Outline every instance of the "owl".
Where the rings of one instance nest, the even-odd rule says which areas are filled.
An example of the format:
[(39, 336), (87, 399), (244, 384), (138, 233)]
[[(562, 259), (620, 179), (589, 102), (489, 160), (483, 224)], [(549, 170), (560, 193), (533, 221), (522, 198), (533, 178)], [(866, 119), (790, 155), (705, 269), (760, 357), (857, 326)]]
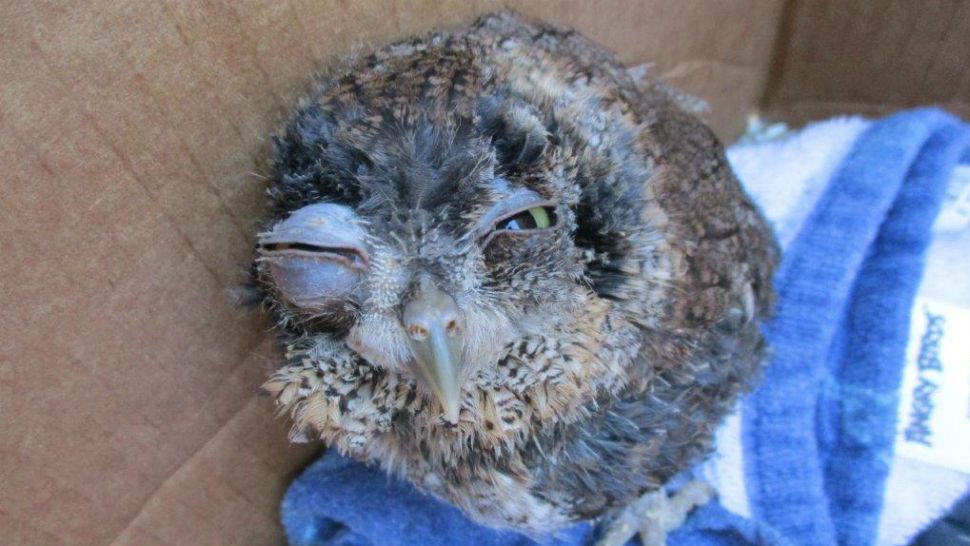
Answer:
[(772, 307), (771, 280), (779, 252), (764, 219), (739, 187), (716, 137), (692, 112), (689, 99), (658, 81), (632, 78), (612, 54), (575, 32), (525, 20), (506, 11), (484, 17), (469, 27), (415, 38), (346, 60), (323, 76), (275, 140), (275, 170), (268, 189), (268, 217), (259, 235), (252, 275), (267, 309), (276, 320), (286, 358), (262, 388), (293, 421), (291, 441), (319, 441), (359, 460), (378, 465), (458, 507), (478, 523), (543, 537), (575, 521), (596, 518), (604, 522), (604, 543), (622, 543), (638, 530), (643, 538), (661, 536), (670, 526), (648, 515), (644, 506), (668, 501), (661, 487), (711, 452), (713, 430), (758, 376), (765, 348), (758, 325)]

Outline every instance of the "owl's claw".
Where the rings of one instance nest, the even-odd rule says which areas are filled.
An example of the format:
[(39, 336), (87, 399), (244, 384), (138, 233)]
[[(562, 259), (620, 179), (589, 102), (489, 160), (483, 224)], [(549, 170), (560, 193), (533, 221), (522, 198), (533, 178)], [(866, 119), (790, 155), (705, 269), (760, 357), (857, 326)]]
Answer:
[(646, 494), (620, 511), (615, 518), (608, 522), (602, 535), (595, 544), (599, 546), (624, 546), (637, 534), (642, 546), (665, 546), (667, 533), (681, 526), (694, 508), (704, 505), (714, 497), (714, 489), (704, 482), (694, 480), (689, 482), (670, 497), (663, 489)]

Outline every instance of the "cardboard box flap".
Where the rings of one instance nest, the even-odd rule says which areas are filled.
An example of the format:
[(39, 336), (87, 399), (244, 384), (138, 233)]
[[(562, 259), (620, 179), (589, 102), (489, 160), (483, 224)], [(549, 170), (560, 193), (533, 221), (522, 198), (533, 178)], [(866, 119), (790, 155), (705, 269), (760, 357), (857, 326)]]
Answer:
[(842, 0), (799, 0), (788, 3), (782, 22), (772, 75), (765, 97), (765, 109), (771, 116), (797, 123), (843, 114), (882, 115), (896, 110), (930, 104), (938, 104), (965, 118), (970, 117), (970, 3), (959, 0), (945, 0), (930, 2), (909, 2), (905, 0), (887, 0), (846, 2)]

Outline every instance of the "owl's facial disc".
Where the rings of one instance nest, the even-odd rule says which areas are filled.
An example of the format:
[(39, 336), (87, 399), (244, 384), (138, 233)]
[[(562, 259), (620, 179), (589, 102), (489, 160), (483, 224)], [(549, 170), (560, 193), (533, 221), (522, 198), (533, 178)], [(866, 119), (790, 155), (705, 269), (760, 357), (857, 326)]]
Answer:
[(364, 231), (353, 219), (354, 213), (347, 207), (328, 203), (307, 206), (297, 210), (286, 219), (274, 225), (270, 230), (259, 235), (259, 260), (266, 262), (275, 285), (284, 298), (301, 308), (313, 309), (346, 295), (356, 286), (367, 266), (368, 259), (363, 245)]
[[(321, 202), (300, 208), (259, 235), (258, 258), (264, 275), (281, 302), (285, 302), (296, 321), (307, 319), (309, 333), (346, 335), (345, 345), (373, 365), (411, 376), (441, 404), (443, 421), (458, 424), (464, 385), (480, 367), (496, 362), (502, 347), (518, 334), (510, 314), (490, 301), (483, 303), (475, 281), (495, 273), (486, 267), (457, 279), (442, 273), (460, 268), (453, 264), (486, 249), (494, 240), (506, 254), (521, 245), (534, 251), (545, 233), (553, 234), (560, 225), (556, 203), (528, 188), (512, 188), (508, 183), (499, 185), (491, 206), (455, 234), (436, 224), (430, 231), (432, 237), (402, 238), (389, 241), (373, 235), (364, 228), (373, 225), (350, 206)], [(466, 236), (463, 251), (445, 242)], [(490, 282), (506, 282), (501, 275)]]

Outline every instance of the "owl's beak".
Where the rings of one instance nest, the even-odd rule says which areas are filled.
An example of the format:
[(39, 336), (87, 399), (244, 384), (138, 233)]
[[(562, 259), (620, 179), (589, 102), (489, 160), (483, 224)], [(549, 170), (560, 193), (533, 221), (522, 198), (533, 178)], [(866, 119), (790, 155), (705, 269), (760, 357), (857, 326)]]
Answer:
[(428, 385), (443, 407), (445, 420), (453, 424), (458, 424), (461, 401), (460, 366), (464, 337), (464, 326), (460, 311), (452, 297), (440, 289), (429, 279), (422, 279), (414, 297), (404, 308), (403, 321), (415, 359), (414, 366), (416, 372)]

